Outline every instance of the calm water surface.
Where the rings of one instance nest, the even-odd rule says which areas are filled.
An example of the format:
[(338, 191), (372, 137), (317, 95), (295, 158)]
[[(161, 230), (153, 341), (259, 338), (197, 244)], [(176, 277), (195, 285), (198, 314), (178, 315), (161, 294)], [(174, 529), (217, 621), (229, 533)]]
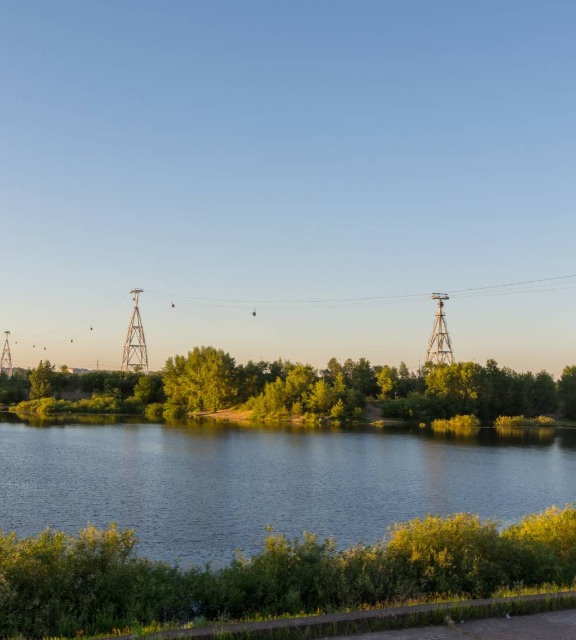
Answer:
[(560, 430), (548, 440), (494, 440), (485, 433), (477, 440), (454, 440), (421, 432), (373, 429), (328, 431), (218, 425), (210, 422), (171, 426), (149, 424), (83, 425), (75, 424), (38, 428), (7, 421), (0, 425), (0, 528), (24, 535), (34, 534), (48, 526), (74, 533), (88, 522), (105, 527), (111, 522), (135, 529), (140, 541), (139, 554), (172, 562), (221, 565), (230, 562), (237, 547), (249, 554), (260, 548), (268, 524), (292, 537), (308, 530), (324, 537), (334, 535), (341, 547), (363, 540), (370, 543), (380, 540), (391, 523), (426, 515), (468, 511), (509, 523), (548, 506), (576, 501), (576, 431)]

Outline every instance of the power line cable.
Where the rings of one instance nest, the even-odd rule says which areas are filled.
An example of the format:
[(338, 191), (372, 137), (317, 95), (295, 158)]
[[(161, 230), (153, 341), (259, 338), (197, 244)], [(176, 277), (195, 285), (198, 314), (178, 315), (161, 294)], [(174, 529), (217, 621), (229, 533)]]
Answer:
[[(187, 296), (180, 294), (169, 294), (154, 290), (149, 290), (150, 294), (173, 300), (178, 300), (183, 303), (228, 309), (251, 309), (255, 307), (265, 310), (288, 310), (349, 308), (359, 306), (367, 306), (377, 304), (398, 304), (427, 301), (431, 293), (422, 293), (391, 295), (381, 295), (341, 298), (281, 299), (234, 299)], [(524, 287), (529, 285), (544, 286), (540, 291), (550, 291), (559, 289), (544, 288), (549, 283), (576, 278), (576, 274), (571, 274), (493, 285), (447, 290), (448, 295), (460, 298), (471, 297), (475, 294), (482, 295), (505, 295), (523, 292), (511, 290), (514, 287)], [(510, 289), (510, 291), (498, 292), (499, 289)], [(484, 293), (493, 290), (494, 294)], [(467, 296), (459, 294), (471, 294)]]

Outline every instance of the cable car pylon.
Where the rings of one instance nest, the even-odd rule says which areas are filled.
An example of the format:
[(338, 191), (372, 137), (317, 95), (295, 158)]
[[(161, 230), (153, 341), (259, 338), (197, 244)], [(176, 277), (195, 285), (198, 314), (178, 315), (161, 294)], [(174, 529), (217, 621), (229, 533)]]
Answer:
[(433, 293), (431, 297), (437, 301), (437, 311), (432, 333), (428, 343), (427, 360), (434, 364), (452, 364), (454, 360), (453, 356), (453, 352), (443, 309), (445, 301), (449, 299), (448, 294), (440, 293)]
[(9, 379), (11, 378), (13, 373), (11, 356), (9, 344), (9, 339), (10, 331), (5, 331), (5, 340), (4, 344), (1, 358), (0, 363), (0, 374), (5, 373)]
[(142, 322), (138, 305), (139, 294), (144, 291), (141, 289), (134, 289), (130, 292), (133, 294), (134, 308), (129, 325), (124, 346), (123, 358), (121, 367), (121, 371), (136, 371), (148, 373), (148, 361), (147, 350)]

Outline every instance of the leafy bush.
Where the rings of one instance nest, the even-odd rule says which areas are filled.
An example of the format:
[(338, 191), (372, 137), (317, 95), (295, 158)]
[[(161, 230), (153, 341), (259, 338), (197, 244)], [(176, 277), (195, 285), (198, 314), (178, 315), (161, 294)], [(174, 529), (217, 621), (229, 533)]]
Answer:
[(462, 435), (474, 435), (478, 433), (481, 425), (480, 420), (473, 415), (457, 415), (449, 419), (439, 419), (432, 421), (431, 427), (433, 431), (440, 432), (451, 432)]
[(421, 421), (430, 422), (432, 419), (449, 415), (448, 411), (443, 400), (435, 396), (430, 396), (415, 392), (404, 398), (391, 399), (383, 400), (381, 404), (383, 417), (388, 418), (395, 418), (410, 421)]
[(330, 608), (339, 604), (335, 596), (340, 576), (335, 543), (331, 538), (319, 543), (316, 536), (305, 533), (303, 540), (290, 541), (283, 535), (271, 535), (266, 539), (263, 551), (250, 558), (238, 555), (230, 566), (217, 574), (211, 598), (205, 599), (202, 612), (209, 617), (223, 613), (235, 619), (248, 615), (275, 615)]
[(358, 544), (342, 552), (340, 556), (340, 561), (343, 578), (340, 588), (340, 599), (344, 606), (357, 607), (364, 604), (374, 605), (377, 603), (392, 600), (396, 597), (394, 580), (390, 557), (386, 552), (385, 543), (370, 546), (363, 544)]
[(104, 531), (90, 526), (84, 529), (75, 537), (48, 529), (34, 537), (18, 539), (14, 534), (0, 533), (0, 636), (5, 637), (20, 635), (31, 638), (59, 635), (70, 636), (95, 633), (144, 621), (170, 619), (175, 609), (192, 611), (185, 598), (183, 578), (178, 570), (162, 563), (153, 563), (135, 556), (133, 551), (136, 540), (132, 531), (119, 531), (113, 524)]
[(48, 529), (35, 537), (21, 538), (0, 532), (0, 637), (76, 637), (164, 621), (188, 621), (199, 615), (212, 619), (238, 618), (331, 611), (393, 601), (433, 598), (439, 595), (486, 597), (503, 590), (549, 583), (554, 587), (571, 584), (576, 574), (576, 509), (570, 505), (560, 510), (557, 506), (527, 518), (500, 533), (496, 522), (465, 513), (447, 517), (431, 516), (392, 526), (387, 539), (373, 546), (361, 544), (340, 551), (332, 537), (322, 541), (306, 532), (301, 539), (290, 540), (280, 533), (268, 536), (261, 551), (248, 558), (238, 554), (230, 565), (219, 570), (193, 568), (185, 571), (170, 565), (141, 558), (135, 554), (135, 536), (131, 530), (84, 528), (76, 537)]
[(163, 405), (162, 417), (167, 420), (176, 419), (181, 419), (186, 417), (187, 413), (185, 408), (179, 405), (175, 405), (170, 403), (167, 403)]
[(445, 518), (430, 516), (392, 527), (386, 550), (386, 556), (394, 578), (396, 596), (404, 599), (428, 593), (464, 593), (476, 597), (488, 597), (499, 585), (507, 583), (510, 577), (506, 569), (507, 548), (501, 543), (496, 522), (490, 521), (482, 522), (478, 516), (462, 513)]
[[(541, 563), (548, 568), (550, 576), (544, 579), (564, 584), (571, 584), (576, 578), (576, 508), (572, 505), (567, 505), (562, 509), (554, 505), (541, 513), (529, 515), (519, 523), (511, 526), (502, 532), (502, 536), (511, 541), (518, 547), (530, 547), (537, 550), (541, 557)], [(536, 578), (541, 580), (541, 575)]]
[(10, 409), (18, 413), (32, 413), (42, 416), (71, 413), (76, 414), (140, 414), (143, 410), (143, 405), (137, 398), (131, 397), (122, 400), (119, 390), (108, 393), (94, 394), (91, 398), (72, 401), (45, 397), (35, 400), (23, 401)]
[(534, 418), (527, 418), (522, 415), (518, 416), (498, 416), (494, 422), (494, 427), (509, 427), (526, 426), (531, 427), (554, 426), (556, 421), (552, 418), (547, 416), (538, 416)]
[(162, 403), (153, 403), (146, 406), (144, 413), (145, 417), (150, 420), (161, 420), (163, 416), (165, 405)]

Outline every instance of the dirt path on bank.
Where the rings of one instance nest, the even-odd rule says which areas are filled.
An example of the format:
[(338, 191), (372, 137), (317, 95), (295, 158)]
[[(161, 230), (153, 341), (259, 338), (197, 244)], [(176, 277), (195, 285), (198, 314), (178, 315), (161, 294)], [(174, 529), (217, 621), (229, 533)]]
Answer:
[(372, 424), (378, 422), (382, 420), (382, 414), (381, 409), (379, 404), (375, 402), (368, 402), (366, 406), (364, 416), (367, 421)]
[[(237, 422), (245, 422), (251, 420), (252, 416), (252, 410), (224, 409), (214, 412), (201, 412), (195, 415), (195, 417), (204, 417), (217, 420)], [(376, 402), (368, 402), (365, 408), (363, 417), (366, 422), (373, 424), (382, 420), (381, 410), (380, 405)]]

